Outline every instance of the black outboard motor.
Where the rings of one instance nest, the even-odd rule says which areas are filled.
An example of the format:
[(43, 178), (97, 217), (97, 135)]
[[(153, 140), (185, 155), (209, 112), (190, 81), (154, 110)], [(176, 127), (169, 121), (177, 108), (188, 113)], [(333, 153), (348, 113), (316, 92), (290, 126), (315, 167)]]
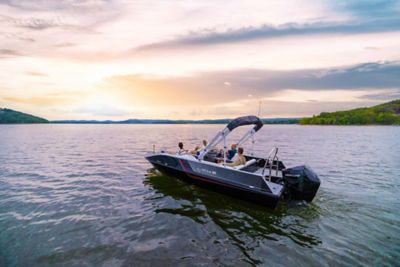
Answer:
[(304, 200), (308, 202), (311, 202), (315, 196), (319, 188), (320, 184), (320, 180), (314, 171), (310, 167), (306, 166), (298, 166), (296, 167), (290, 168), (283, 170), (284, 181), (286, 186), (287, 193), (289, 194), (289, 198), (295, 200)]

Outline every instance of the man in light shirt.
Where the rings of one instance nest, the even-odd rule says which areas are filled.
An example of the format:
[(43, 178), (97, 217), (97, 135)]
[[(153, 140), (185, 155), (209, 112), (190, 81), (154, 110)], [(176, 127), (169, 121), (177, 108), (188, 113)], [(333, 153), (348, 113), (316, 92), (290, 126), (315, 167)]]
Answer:
[(234, 159), (232, 163), (228, 163), (225, 165), (232, 167), (246, 164), (246, 159), (244, 155), (243, 156), (244, 150), (241, 146), (240, 148), (239, 146), (238, 151), (236, 154), (236, 159)]

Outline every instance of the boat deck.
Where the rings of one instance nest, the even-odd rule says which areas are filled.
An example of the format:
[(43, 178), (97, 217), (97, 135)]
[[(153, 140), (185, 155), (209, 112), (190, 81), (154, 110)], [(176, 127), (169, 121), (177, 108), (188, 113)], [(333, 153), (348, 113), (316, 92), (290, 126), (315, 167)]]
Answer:
[[(283, 172), (279, 170), (278, 171), (274, 170), (272, 170), (272, 174), (271, 175), (272, 177), (283, 178)], [(253, 174), (260, 175), (261, 177), (263, 170), (262, 168), (258, 169), (257, 171), (253, 172)], [(269, 169), (266, 169), (264, 172), (264, 176), (269, 176)]]

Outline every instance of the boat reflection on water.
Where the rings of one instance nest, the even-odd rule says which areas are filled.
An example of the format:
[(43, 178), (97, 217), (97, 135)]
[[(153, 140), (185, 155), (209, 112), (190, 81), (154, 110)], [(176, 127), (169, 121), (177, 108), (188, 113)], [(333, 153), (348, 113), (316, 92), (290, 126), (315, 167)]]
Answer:
[[(205, 224), (211, 221), (220, 227), (240, 249), (246, 254), (257, 247), (258, 242), (278, 241), (288, 238), (302, 247), (312, 247), (317, 246), (322, 243), (314, 233), (319, 230), (314, 226), (319, 219), (319, 210), (318, 205), (292, 202), (286, 203), (281, 203), (276, 210), (271, 210), (259, 205), (248, 202), (193, 185), (177, 179), (164, 175), (153, 168), (148, 170), (144, 183), (155, 190), (154, 196), (149, 199), (154, 202), (156, 207), (155, 211), (159, 213), (166, 213), (183, 216), (189, 218), (195, 222), (201, 224)], [(165, 201), (165, 197), (174, 199), (173, 206), (170, 201)], [(249, 256), (249, 260), (257, 264), (258, 262)]]

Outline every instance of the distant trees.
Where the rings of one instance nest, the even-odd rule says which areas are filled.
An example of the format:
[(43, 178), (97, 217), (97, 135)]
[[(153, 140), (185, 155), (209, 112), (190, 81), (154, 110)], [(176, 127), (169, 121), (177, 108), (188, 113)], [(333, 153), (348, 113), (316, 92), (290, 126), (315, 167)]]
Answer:
[(327, 112), (322, 112), (320, 115), (309, 118), (304, 118), (300, 120), (300, 124), (306, 125), (310, 124), (325, 125), (366, 125), (370, 124), (391, 125), (400, 125), (400, 100), (396, 100), (390, 102), (368, 108), (360, 108), (347, 111), (341, 111), (329, 113)]
[(48, 120), (38, 117), (27, 114), (9, 109), (0, 109), (0, 124), (11, 124), (32, 123), (48, 123)]

